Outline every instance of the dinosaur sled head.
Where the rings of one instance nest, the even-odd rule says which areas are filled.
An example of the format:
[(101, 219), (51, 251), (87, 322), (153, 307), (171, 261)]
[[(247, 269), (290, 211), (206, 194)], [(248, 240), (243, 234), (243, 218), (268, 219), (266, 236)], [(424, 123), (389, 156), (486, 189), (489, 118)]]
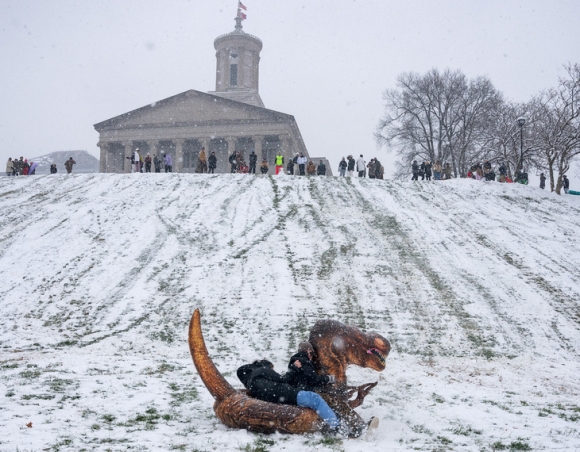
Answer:
[(316, 352), (316, 364), (321, 374), (335, 375), (338, 383), (346, 383), (346, 368), (350, 365), (356, 365), (361, 367), (370, 368), (380, 372), (385, 369), (386, 360), (391, 348), (389, 341), (382, 336), (374, 332), (366, 333), (355, 327), (349, 326), (335, 320), (322, 320), (317, 322), (311, 330), (309, 340)]

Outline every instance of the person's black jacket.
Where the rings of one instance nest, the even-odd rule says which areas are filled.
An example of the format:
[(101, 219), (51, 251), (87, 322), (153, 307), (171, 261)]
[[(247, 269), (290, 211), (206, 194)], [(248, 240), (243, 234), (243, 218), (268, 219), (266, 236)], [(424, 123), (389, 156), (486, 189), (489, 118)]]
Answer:
[(236, 157), (237, 157), (235, 152), (231, 154), (228, 159), (229, 163), (233, 165), (234, 164), (236, 164)]
[[(239, 378), (248, 390), (250, 396), (268, 402), (282, 404), (297, 405), (297, 396), (300, 390), (287, 383), (286, 379), (272, 369), (266, 364), (255, 367), (248, 375), (245, 371), (241, 377), (238, 370), (238, 374)], [(253, 363), (256, 365), (260, 363)]]
[(432, 173), (432, 167), (431, 163), (426, 163), (424, 167), (425, 174), (426, 176), (431, 177)]
[(317, 175), (325, 175), (326, 171), (326, 166), (322, 163), (320, 163), (317, 168)]
[(498, 169), (501, 176), (506, 176), (507, 174), (507, 170), (506, 166), (502, 163)]
[(412, 165), (412, 171), (413, 175), (418, 175), (419, 173), (419, 166), (415, 161)]
[(354, 171), (355, 165), (355, 159), (353, 158), (349, 158), (348, 161), (348, 171)]
[(210, 155), (208, 159), (209, 168), (211, 169), (215, 169), (217, 165), (217, 157), (214, 155)]
[(339, 170), (342, 169), (346, 170), (347, 166), (347, 162), (343, 160), (341, 160), (339, 164)]
[(257, 154), (256, 154), (253, 152), (251, 152), (249, 158), (249, 163), (251, 166), (255, 166), (257, 162)]
[(568, 189), (569, 189), (569, 179), (567, 178), (563, 178), (562, 182), (563, 184), (563, 188)]
[(57, 168), (55, 164), (54, 164), (52, 165), (51, 165), (50, 169), (50, 173), (52, 174), (56, 174), (57, 172)]
[[(330, 378), (327, 376), (319, 375), (316, 371), (312, 362), (309, 360), (306, 352), (300, 351), (291, 357), (288, 367), (288, 371), (284, 376), (285, 380), (292, 386), (301, 390), (312, 391), (330, 383)], [(301, 362), (301, 367), (299, 368), (294, 365), (297, 360)]]

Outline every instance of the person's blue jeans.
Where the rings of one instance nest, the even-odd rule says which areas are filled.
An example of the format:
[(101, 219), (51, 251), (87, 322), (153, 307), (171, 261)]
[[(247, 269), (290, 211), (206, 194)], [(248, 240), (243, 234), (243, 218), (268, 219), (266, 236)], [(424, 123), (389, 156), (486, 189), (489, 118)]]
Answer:
[(343, 177), (345, 176), (346, 169), (342, 168), (340, 170), (339, 168), (340, 174), (340, 176)]
[(340, 423), (335, 413), (319, 395), (310, 391), (300, 391), (297, 395), (297, 406), (306, 407), (315, 410), (318, 415), (332, 428), (338, 428)]

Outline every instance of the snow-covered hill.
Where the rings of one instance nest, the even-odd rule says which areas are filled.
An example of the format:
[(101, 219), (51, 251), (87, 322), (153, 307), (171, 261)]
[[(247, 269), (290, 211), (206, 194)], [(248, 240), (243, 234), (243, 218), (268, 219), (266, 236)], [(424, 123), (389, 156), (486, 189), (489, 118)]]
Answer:
[[(434, 183), (409, 183), (341, 178), (250, 177), (243, 175), (131, 174), (0, 178), (0, 450), (249, 450), (344, 450), (348, 451), (423, 450), (574, 450), (580, 447), (580, 369), (580, 197), (559, 197), (532, 187), (462, 180)], [(194, 308), (202, 309), (202, 324), (211, 356), (227, 379), (237, 388), (236, 367), (257, 358), (271, 358), (279, 371), (318, 318), (333, 318), (386, 336), (394, 346), (383, 373), (351, 367), (348, 378), (355, 384), (380, 380), (359, 411), (365, 419), (378, 415), (382, 425), (374, 438), (343, 440), (319, 436), (257, 435), (226, 428), (213, 416), (212, 399), (197, 375), (188, 352), (185, 331)]]

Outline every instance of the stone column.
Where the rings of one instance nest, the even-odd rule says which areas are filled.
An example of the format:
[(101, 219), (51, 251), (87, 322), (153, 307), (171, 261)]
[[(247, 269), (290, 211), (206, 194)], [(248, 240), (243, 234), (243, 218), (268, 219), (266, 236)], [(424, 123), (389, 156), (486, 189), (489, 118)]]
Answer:
[[(149, 152), (151, 155), (152, 161), (152, 165), (151, 170), (153, 174), (155, 171), (154, 160), (154, 156), (158, 153), (158, 149), (157, 148), (158, 142), (156, 141), (147, 141), (148, 146), (149, 148)], [(162, 160), (160, 156), (156, 156), (161, 160)], [(163, 165), (160, 166), (163, 167)]]
[(262, 160), (265, 156), (262, 154), (263, 150), (262, 151), (263, 145), (262, 147), (263, 141), (263, 137), (261, 136), (253, 136), (252, 139), (254, 143), (254, 148), (256, 155), (257, 155), (259, 160), (257, 165), (259, 166)]
[(175, 163), (174, 172), (181, 173), (183, 170), (183, 149), (184, 141), (186, 140), (179, 139), (175, 139), (174, 142), (176, 147), (175, 148)]
[(285, 163), (287, 163), (289, 159), (293, 157), (292, 154), (290, 147), (290, 140), (288, 136), (284, 135), (281, 135), (278, 137), (280, 141), (280, 150), (284, 158)]
[(96, 145), (100, 148), (99, 173), (103, 173), (108, 172), (108, 167), (107, 163), (108, 155), (108, 143), (104, 142), (100, 142)]
[(226, 139), (226, 140), (228, 144), (228, 155), (232, 155), (231, 154), (235, 149), (237, 141), (237, 138), (230, 137)]
[(133, 146), (132, 142), (123, 142), (123, 145), (125, 149), (125, 155), (124, 172), (127, 173), (131, 173), (132, 169), (131, 168), (131, 155), (133, 151)]
[(156, 141), (147, 141), (147, 143), (149, 147), (149, 154), (150, 152), (152, 159), (156, 153), (157, 155), (157, 146), (158, 142)]
[(226, 170), (227, 174), (231, 172), (231, 165), (229, 162), (229, 157), (236, 148), (236, 146), (237, 138), (229, 137), (226, 140), (228, 144), (228, 147), (225, 159), (227, 163)]

